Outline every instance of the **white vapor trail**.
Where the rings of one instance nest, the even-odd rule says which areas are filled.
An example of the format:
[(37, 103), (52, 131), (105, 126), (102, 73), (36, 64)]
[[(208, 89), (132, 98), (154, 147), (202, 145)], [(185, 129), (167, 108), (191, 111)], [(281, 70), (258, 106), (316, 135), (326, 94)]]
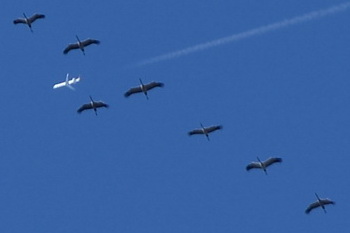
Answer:
[(342, 4), (304, 14), (305, 15), (298, 16), (278, 22), (270, 24), (246, 31), (236, 34), (207, 42), (196, 45), (190, 47), (158, 56), (142, 61), (136, 64), (136, 66), (143, 66), (149, 64), (155, 63), (176, 58), (207, 49), (214, 47), (241, 40), (258, 35), (297, 24), (313, 20), (344, 11), (350, 8), (350, 2)]

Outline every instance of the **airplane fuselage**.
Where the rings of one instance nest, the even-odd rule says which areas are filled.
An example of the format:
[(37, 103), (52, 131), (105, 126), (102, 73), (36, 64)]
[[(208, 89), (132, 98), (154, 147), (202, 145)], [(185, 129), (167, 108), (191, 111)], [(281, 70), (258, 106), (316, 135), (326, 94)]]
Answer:
[(75, 84), (80, 81), (80, 77), (75, 77), (69, 80), (67, 79), (66, 81), (59, 83), (58, 83), (53, 86), (53, 90), (54, 89), (66, 86), (67, 87), (71, 87), (72, 84)]

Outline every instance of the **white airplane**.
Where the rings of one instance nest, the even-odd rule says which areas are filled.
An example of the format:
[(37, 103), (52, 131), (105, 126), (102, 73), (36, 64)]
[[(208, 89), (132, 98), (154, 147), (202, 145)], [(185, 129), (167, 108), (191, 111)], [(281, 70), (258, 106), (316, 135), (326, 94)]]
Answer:
[(66, 78), (66, 80), (64, 82), (58, 83), (53, 86), (53, 89), (55, 89), (66, 86), (67, 87), (71, 89), (71, 90), (75, 90), (75, 88), (71, 85), (74, 84), (80, 81), (80, 76), (76, 77), (73, 77), (73, 78), (69, 80), (69, 73), (67, 73)]

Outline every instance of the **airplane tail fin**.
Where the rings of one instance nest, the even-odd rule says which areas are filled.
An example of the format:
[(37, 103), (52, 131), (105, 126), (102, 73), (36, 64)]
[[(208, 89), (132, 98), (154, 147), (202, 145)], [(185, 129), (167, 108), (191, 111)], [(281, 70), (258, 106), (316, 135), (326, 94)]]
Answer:
[(81, 78), (81, 77), (80, 73), (76, 79), (75, 78), (76, 82), (79, 82)]

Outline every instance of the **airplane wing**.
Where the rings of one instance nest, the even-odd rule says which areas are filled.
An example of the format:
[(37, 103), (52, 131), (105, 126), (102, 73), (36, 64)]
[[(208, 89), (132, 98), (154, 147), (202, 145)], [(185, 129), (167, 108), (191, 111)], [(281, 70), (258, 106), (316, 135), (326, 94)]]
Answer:
[(75, 91), (75, 88), (73, 86), (69, 85), (67, 85), (68, 88), (74, 91)]

